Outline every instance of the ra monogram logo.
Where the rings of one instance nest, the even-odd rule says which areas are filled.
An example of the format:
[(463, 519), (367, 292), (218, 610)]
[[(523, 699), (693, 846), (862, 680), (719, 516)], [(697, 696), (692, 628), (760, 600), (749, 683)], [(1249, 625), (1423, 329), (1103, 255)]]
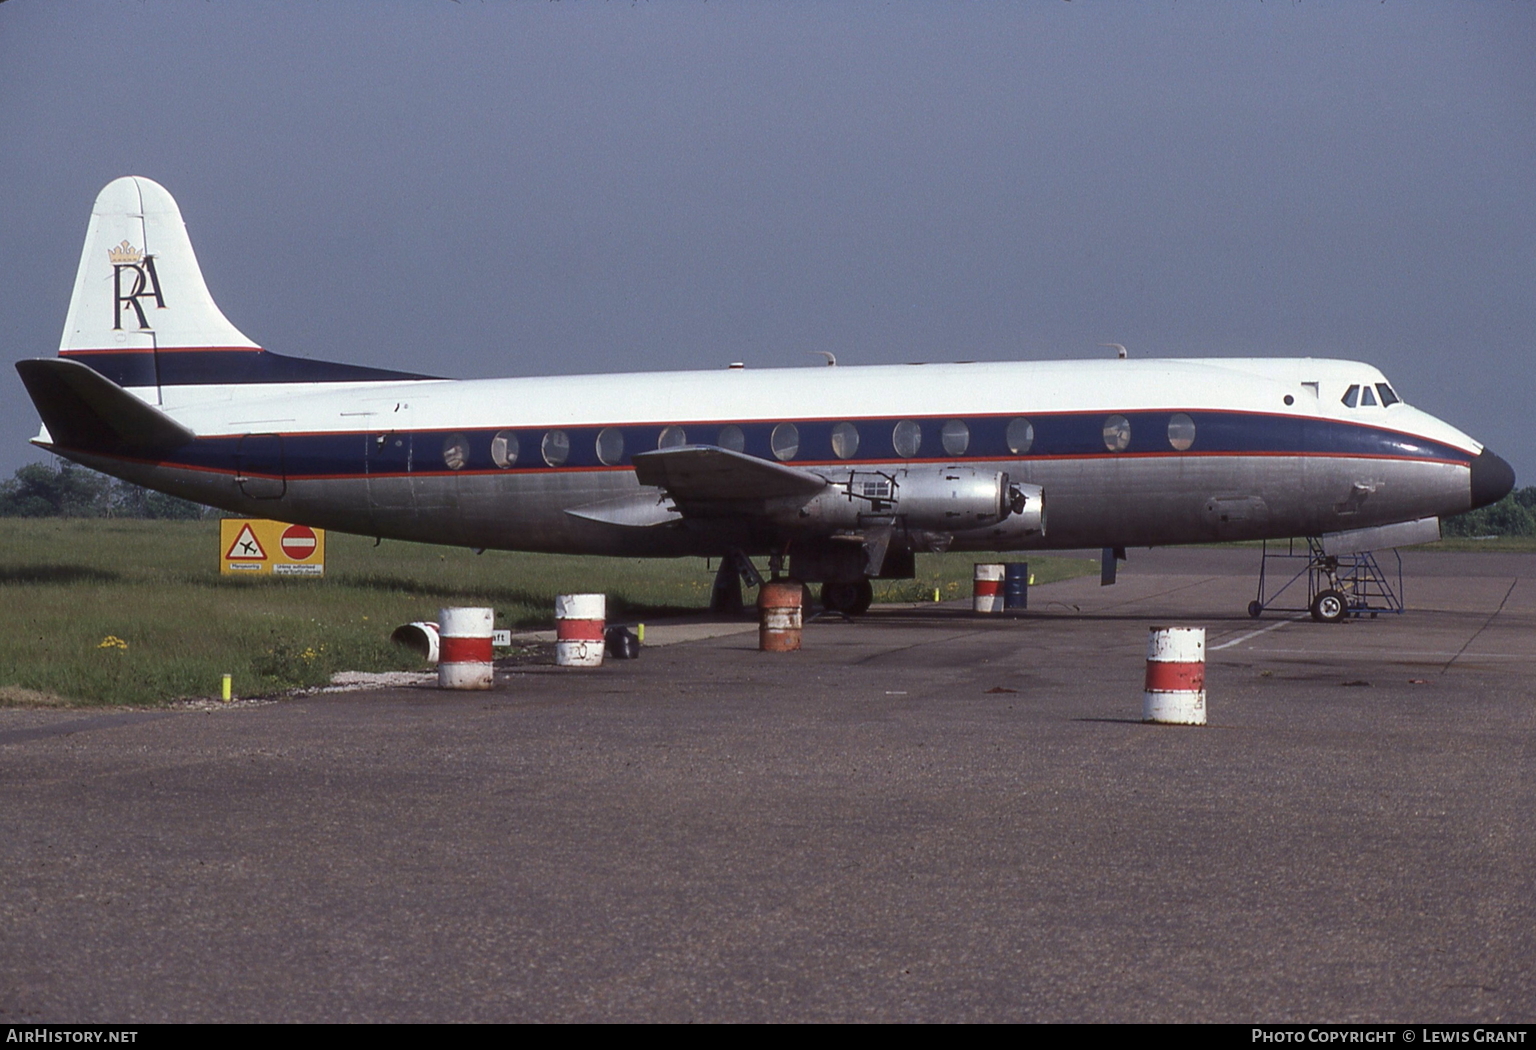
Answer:
[[(136, 315), (139, 329), (151, 328), (140, 300), (144, 296), (152, 296), (157, 308), (164, 310), (165, 306), (152, 255), (144, 254), (124, 240), (118, 247), (107, 249), (114, 273), (114, 330), (120, 330), (124, 303), (128, 304)], [(131, 283), (128, 292), (124, 294), (124, 273), (129, 272)]]

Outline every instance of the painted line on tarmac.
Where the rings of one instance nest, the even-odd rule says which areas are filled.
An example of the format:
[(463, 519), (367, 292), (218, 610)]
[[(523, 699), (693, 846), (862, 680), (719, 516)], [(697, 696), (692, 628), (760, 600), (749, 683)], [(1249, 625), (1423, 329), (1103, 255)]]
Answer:
[(1297, 620), (1301, 619), (1303, 614), (1299, 614), (1265, 627), (1241, 635), (1227, 642), (1209, 648), (1208, 652), (1215, 652), (1223, 650), (1282, 627)]

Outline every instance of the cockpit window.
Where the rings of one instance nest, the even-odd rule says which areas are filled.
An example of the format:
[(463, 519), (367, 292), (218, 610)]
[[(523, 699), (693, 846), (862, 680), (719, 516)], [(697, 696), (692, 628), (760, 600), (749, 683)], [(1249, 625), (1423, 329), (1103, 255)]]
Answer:
[(1357, 406), (1359, 394), (1359, 384), (1349, 386), (1342, 398), (1342, 402), (1346, 407), (1353, 408)]
[(1374, 407), (1377, 403), (1371, 386), (1365, 385), (1361, 392), (1361, 405)]
[(1402, 401), (1387, 383), (1376, 383), (1376, 389), (1380, 396), (1381, 404), (1383, 408)]

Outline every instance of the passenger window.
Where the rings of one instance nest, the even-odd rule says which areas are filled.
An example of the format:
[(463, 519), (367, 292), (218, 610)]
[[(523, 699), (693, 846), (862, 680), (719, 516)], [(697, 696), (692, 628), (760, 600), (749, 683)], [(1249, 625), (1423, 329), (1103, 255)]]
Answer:
[(1033, 441), (1033, 428), (1031, 422), (1024, 418), (1014, 418), (1008, 425), (1005, 432), (1005, 440), (1011, 452), (1016, 455), (1023, 455), (1031, 449)]
[(450, 435), (443, 440), (443, 459), (446, 466), (451, 470), (460, 470), (465, 466), (468, 460), (468, 441), (462, 433)]
[(968, 448), (970, 433), (967, 424), (959, 420), (952, 420), (943, 424), (941, 431), (941, 444), (946, 454), (959, 457), (965, 454)]
[(512, 467), (516, 463), (519, 450), (519, 443), (516, 434), (510, 431), (501, 431), (494, 436), (491, 445), (491, 453), (493, 461), (497, 466), (504, 469)]
[(1401, 400), (1395, 393), (1389, 385), (1385, 383), (1377, 383), (1376, 389), (1380, 395), (1380, 403), (1384, 407), (1397, 403)]
[(1357, 407), (1359, 391), (1359, 385), (1350, 385), (1341, 400), (1346, 407), (1353, 408)]
[(892, 438), (894, 449), (897, 455), (903, 458), (914, 458), (920, 450), (922, 434), (919, 424), (910, 420), (902, 420), (895, 425)]
[(1119, 414), (1108, 416), (1103, 425), (1102, 434), (1105, 447), (1112, 452), (1121, 452), (1126, 450), (1130, 442), (1131, 434), (1130, 425), (1126, 417)]
[(717, 444), (720, 448), (739, 453), (745, 452), (745, 438), (742, 429), (734, 424), (723, 426), (718, 435)]
[(792, 460), (798, 454), (799, 448), (798, 428), (792, 423), (781, 423), (775, 427), (770, 436), (770, 447), (775, 457), (782, 461)]
[(682, 446), (687, 443), (685, 430), (680, 426), (672, 425), (664, 428), (659, 435), (657, 445), (658, 449)]
[(841, 459), (849, 459), (857, 453), (860, 441), (860, 436), (856, 427), (848, 422), (840, 422), (833, 427), (831, 433), (831, 443), (834, 454)]
[(1361, 392), (1361, 405), (1375, 407), (1377, 403), (1371, 386), (1365, 385)]
[(1177, 451), (1185, 451), (1192, 447), (1195, 439), (1195, 425), (1191, 417), (1184, 413), (1175, 413), (1170, 419), (1168, 427), (1168, 439), (1171, 446)]
[(624, 451), (624, 440), (622, 430), (610, 427), (600, 431), (596, 440), (596, 452), (599, 459), (604, 465), (616, 465), (622, 460)]
[(570, 443), (568, 435), (563, 430), (550, 430), (544, 436), (541, 443), (541, 452), (544, 460), (549, 466), (556, 467), (562, 466), (568, 460), (570, 449)]

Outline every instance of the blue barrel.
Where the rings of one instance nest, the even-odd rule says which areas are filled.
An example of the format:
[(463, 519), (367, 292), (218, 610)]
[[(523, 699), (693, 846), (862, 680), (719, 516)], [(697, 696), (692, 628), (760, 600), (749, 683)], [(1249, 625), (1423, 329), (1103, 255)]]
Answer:
[(1004, 599), (1004, 611), (1027, 609), (1029, 577), (1028, 563), (1009, 563), (1005, 565), (1003, 593)]

